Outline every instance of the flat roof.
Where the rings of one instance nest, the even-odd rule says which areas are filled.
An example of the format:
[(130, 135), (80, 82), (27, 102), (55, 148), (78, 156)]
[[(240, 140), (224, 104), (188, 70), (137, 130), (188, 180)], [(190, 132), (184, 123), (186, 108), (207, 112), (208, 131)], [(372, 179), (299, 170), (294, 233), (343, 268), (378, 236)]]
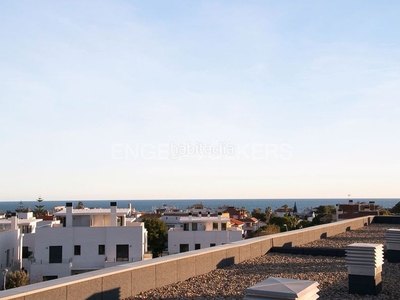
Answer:
[[(111, 209), (107, 208), (96, 208), (92, 209), (72, 209), (72, 214), (75, 215), (108, 215), (111, 213)], [(117, 215), (122, 216), (128, 214), (131, 210), (127, 208), (117, 208)], [(59, 216), (65, 216), (67, 213), (65, 209), (62, 210), (55, 213), (54, 214), (54, 215)]]
[(181, 223), (194, 223), (192, 222), (201, 223), (213, 222), (218, 223), (229, 222), (230, 220), (230, 218), (220, 217), (222, 218), (214, 217), (210, 217), (204, 216), (206, 217), (181, 217), (180, 220)]
[[(144, 292), (128, 298), (129, 300), (150, 299), (182, 299), (186, 298), (215, 300), (220, 299), (244, 299), (244, 290), (270, 277), (290, 278), (295, 279), (317, 281), (319, 290), (318, 294), (321, 299), (361, 299), (361, 295), (353, 295), (348, 293), (348, 276), (344, 257), (313, 256), (276, 253), (271, 253), (223, 268), (214, 270), (205, 274), (191, 278), (187, 280)], [(343, 248), (352, 243), (357, 242), (378, 243), (385, 244), (385, 230), (391, 228), (400, 228), (400, 225), (390, 224), (373, 224), (356, 230), (348, 231), (344, 233), (302, 245), (302, 247), (322, 247)], [(376, 296), (364, 296), (369, 299), (398, 299), (400, 294), (398, 288), (398, 279), (400, 275), (399, 264), (385, 262), (383, 266), (382, 279), (383, 287), (382, 292)]]

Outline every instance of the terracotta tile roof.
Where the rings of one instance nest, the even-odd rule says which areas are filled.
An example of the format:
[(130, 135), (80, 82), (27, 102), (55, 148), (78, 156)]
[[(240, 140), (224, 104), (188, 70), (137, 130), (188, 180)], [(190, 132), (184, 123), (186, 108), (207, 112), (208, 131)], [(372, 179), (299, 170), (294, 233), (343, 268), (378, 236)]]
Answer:
[(231, 225), (232, 224), (238, 225), (242, 225), (245, 223), (243, 222), (233, 218), (230, 218)]
[(248, 218), (240, 219), (241, 222), (248, 223), (255, 223), (259, 221), (258, 219), (253, 217), (254, 218)]

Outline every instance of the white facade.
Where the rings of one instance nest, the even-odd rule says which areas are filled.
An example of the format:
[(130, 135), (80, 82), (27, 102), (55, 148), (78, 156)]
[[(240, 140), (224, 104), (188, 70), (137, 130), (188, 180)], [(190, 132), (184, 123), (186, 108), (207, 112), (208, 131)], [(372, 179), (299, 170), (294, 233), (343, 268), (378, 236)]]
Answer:
[(188, 213), (176, 212), (177, 213), (173, 212), (169, 213), (165, 213), (159, 218), (167, 225), (168, 229), (175, 228), (176, 226), (181, 224), (180, 221), (181, 218), (184, 217), (188, 216)]
[(149, 257), (144, 253), (147, 249), (147, 232), (143, 223), (133, 222), (130, 216), (130, 209), (118, 209), (113, 201), (110, 209), (72, 209), (72, 204), (67, 203), (67, 208), (54, 214), (62, 220), (62, 224), (51, 224), (45, 227), (38, 227), (35, 234), (27, 234), (24, 240), (24, 245), (31, 254), (29, 258), (23, 260), (25, 269), (30, 273), (31, 283), (58, 278), (130, 262), (139, 261)]
[[(17, 214), (16, 212), (17, 218), (17, 225), (20, 230), (22, 234), (29, 233), (34, 233), (36, 229), (38, 223), (42, 221), (42, 219), (37, 219), (34, 217), (32, 212), (18, 212)], [(12, 228), (12, 218), (8, 218), (10, 219), (1, 219), (0, 222), (0, 229), (9, 230)]]
[(206, 248), (242, 240), (243, 231), (239, 228), (230, 226), (230, 218), (224, 218), (220, 216), (216, 217), (211, 217), (207, 216), (203, 217), (194, 217), (190, 216), (188, 217), (181, 217), (179, 227), (171, 228), (168, 233), (168, 253), (172, 254)]
[(21, 269), (22, 255), (21, 251), (22, 245), (22, 236), (19, 229), (17, 225), (17, 218), (15, 214), (11, 219), (10, 228), (6, 230), (2, 229), (0, 232), (0, 285), (1, 289), (0, 290), (4, 289), (3, 285), (4, 279), (2, 270), (7, 269), (9, 272)]
[[(41, 281), (45, 278), (58, 278), (88, 271), (95, 270), (124, 263), (143, 260), (145, 251), (147, 247), (146, 243), (147, 233), (142, 222), (136, 226), (122, 227), (76, 227), (66, 228), (62, 227), (54, 228), (43, 228), (39, 230), (34, 234), (35, 242), (33, 249), (33, 254), (34, 258), (30, 267), (31, 282), (37, 282)], [(55, 254), (51, 252), (61, 250), (60, 254)]]

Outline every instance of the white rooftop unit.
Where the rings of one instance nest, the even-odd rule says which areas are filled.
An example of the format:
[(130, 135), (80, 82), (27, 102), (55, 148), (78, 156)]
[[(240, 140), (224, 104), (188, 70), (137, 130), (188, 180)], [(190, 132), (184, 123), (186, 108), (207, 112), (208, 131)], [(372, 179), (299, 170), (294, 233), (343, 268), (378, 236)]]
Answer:
[(386, 231), (386, 235), (385, 239), (386, 243), (386, 249), (391, 250), (400, 250), (400, 229), (387, 229)]
[(345, 262), (348, 270), (349, 286), (349, 293), (368, 294), (377, 295), (382, 289), (382, 266), (384, 262), (383, 244), (352, 243), (346, 247), (346, 257)]
[(244, 291), (245, 295), (244, 300), (262, 300), (260, 299), (279, 300), (289, 299), (298, 300), (312, 300), (320, 298), (317, 293), (319, 292), (318, 286), (318, 282), (313, 281), (292, 279), (271, 277), (253, 286), (248, 288)]

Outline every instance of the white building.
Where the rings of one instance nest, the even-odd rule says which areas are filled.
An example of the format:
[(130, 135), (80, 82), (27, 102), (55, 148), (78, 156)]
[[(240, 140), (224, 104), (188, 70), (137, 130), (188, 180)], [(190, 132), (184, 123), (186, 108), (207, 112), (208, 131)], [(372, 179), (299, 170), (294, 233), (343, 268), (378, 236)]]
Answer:
[(61, 223), (36, 229), (36, 233), (27, 236), (24, 245), (30, 252), (29, 264), (26, 268), (30, 274), (31, 283), (58, 278), (130, 262), (151, 258), (144, 254), (147, 249), (147, 233), (143, 223), (134, 222), (131, 218), (131, 209), (118, 209), (116, 202), (111, 202), (111, 209), (72, 209), (72, 203), (67, 203), (66, 208), (56, 213), (56, 217), (62, 219)]
[[(41, 219), (37, 219), (34, 217), (32, 212), (17, 212), (16, 215), (17, 221), (16, 225), (20, 230), (22, 234), (29, 233), (34, 233), (36, 230), (37, 224), (43, 220)], [(6, 230), (10, 230), (12, 226), (12, 221), (13, 217), (8, 219), (1, 219), (0, 222), (0, 229)]]
[(222, 217), (220, 213), (217, 217), (211, 217), (209, 214), (205, 216), (200, 214), (197, 216), (192, 216), (190, 212), (187, 217), (180, 217), (180, 223), (176, 228), (171, 228), (168, 232), (168, 250), (169, 254), (173, 254), (205, 248), (242, 240), (242, 232), (241, 228), (231, 226), (230, 219), (229, 217)]
[(14, 212), (10, 220), (10, 227), (6, 229), (0, 229), (0, 285), (1, 289), (4, 289), (3, 284), (4, 283), (3, 270), (7, 270), (9, 272), (21, 269), (22, 265), (22, 251), (21, 253), (22, 245), (22, 236), (18, 227), (17, 221), (17, 217)]

